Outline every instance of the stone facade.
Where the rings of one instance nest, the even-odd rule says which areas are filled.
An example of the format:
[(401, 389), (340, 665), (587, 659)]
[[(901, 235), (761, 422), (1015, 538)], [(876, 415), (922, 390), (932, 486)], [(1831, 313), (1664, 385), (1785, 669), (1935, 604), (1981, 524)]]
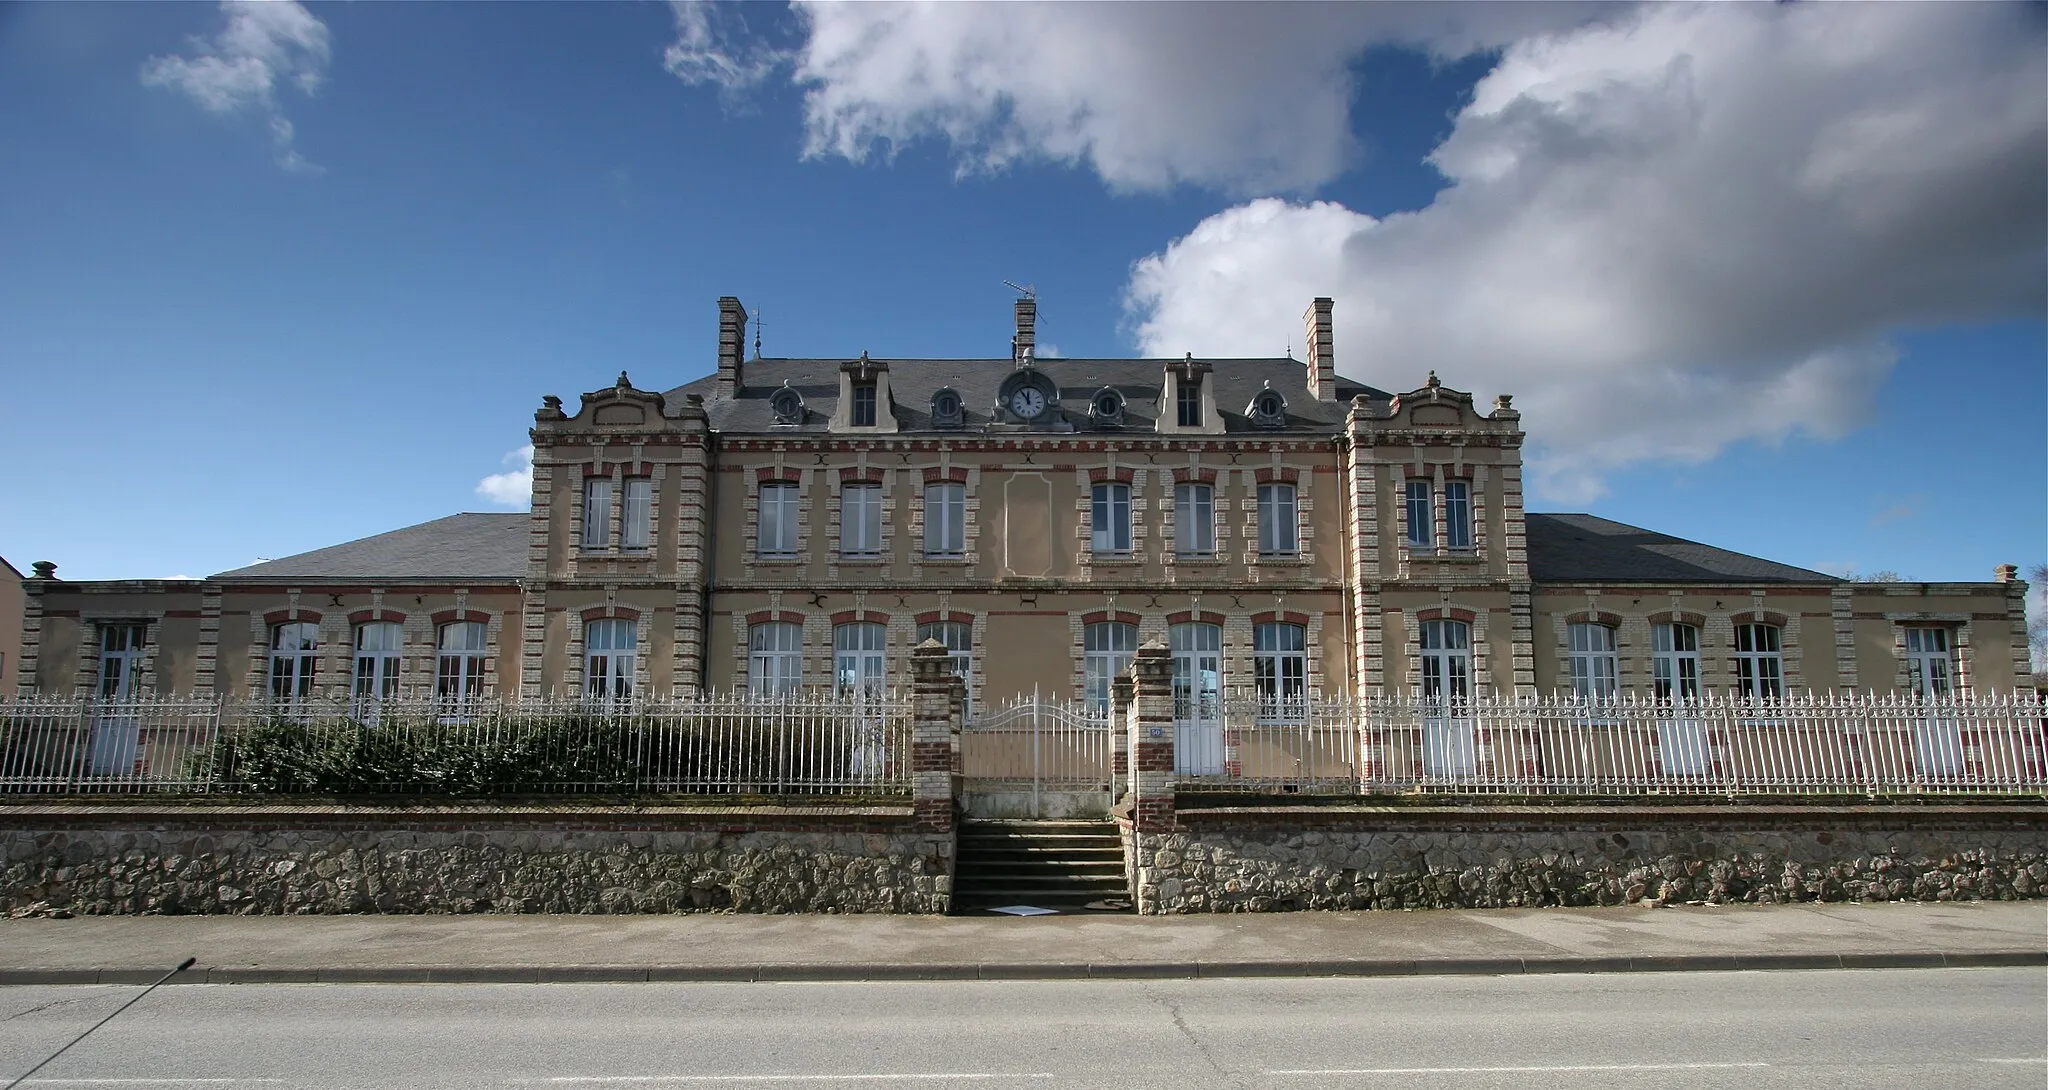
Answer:
[(2048, 895), (2048, 827), (2038, 807), (1760, 807), (1490, 808), (1221, 811), (1182, 810), (1173, 829), (1125, 833), (1139, 910), (1154, 914), (1325, 909), (1491, 908), (1636, 904), (2028, 899)]

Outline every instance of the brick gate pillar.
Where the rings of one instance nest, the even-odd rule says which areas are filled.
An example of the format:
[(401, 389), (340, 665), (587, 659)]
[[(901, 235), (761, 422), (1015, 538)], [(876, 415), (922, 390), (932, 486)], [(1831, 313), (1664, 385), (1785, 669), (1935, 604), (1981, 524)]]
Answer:
[(911, 750), (912, 795), (917, 827), (921, 830), (944, 833), (954, 830), (955, 803), (961, 785), (955, 755), (964, 692), (962, 679), (955, 673), (948, 650), (936, 640), (928, 639), (912, 650), (911, 661), (913, 677), (913, 712)]
[(1130, 782), (1130, 747), (1127, 735), (1135, 697), (1135, 683), (1129, 672), (1111, 678), (1110, 722), (1112, 733), (1111, 749), (1112, 771), (1112, 801), (1121, 800), (1128, 790)]
[(1167, 646), (1155, 640), (1138, 647), (1132, 662), (1131, 675), (1136, 693), (1129, 718), (1130, 773), (1134, 800), (1133, 828), (1146, 833), (1174, 828), (1175, 748), (1172, 683), (1173, 663)]

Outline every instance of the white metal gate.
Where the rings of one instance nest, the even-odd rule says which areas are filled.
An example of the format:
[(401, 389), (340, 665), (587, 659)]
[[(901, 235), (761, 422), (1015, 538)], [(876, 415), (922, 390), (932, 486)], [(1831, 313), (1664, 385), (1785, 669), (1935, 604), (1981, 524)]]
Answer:
[(1079, 701), (1048, 699), (1036, 692), (999, 706), (982, 708), (960, 733), (961, 769), (968, 813), (988, 817), (1059, 817), (1106, 813), (1114, 800), (1111, 720), (1106, 710), (1096, 710)]

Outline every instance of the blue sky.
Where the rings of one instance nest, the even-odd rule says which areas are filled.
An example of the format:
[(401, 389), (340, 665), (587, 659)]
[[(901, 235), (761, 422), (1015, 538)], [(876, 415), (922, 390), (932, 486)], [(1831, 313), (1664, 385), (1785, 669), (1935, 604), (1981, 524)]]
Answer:
[(976, 5), (314, 5), (35, 5), (0, 7), (0, 371), (15, 402), (0, 437), (10, 474), (0, 551), (19, 568), (49, 558), (71, 579), (200, 575), (493, 504), (477, 483), (507, 466), (541, 397), (604, 387), (623, 368), (642, 386), (667, 388), (713, 367), (717, 296), (734, 293), (761, 314), (767, 355), (983, 356), (1007, 351), (1011, 279), (1038, 287), (1042, 340), (1068, 355), (1263, 355), (1301, 346), (1300, 313), (1312, 294), (1336, 297), (1339, 368), (1384, 389), (1413, 388), (1432, 367), (1453, 387), (1515, 394), (1532, 437), (1532, 510), (1581, 510), (1806, 566), (1971, 581), (2048, 559), (2048, 102), (2040, 6), (1757, 7)]

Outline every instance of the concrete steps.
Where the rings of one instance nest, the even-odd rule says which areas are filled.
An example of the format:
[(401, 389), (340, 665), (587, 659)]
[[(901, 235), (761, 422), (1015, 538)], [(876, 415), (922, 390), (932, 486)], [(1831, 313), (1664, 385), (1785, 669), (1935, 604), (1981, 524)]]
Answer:
[(1073, 820), (968, 820), (960, 826), (951, 911), (957, 915), (983, 914), (994, 908), (1022, 905), (1063, 912), (1106, 911), (1086, 906), (1106, 902), (1129, 904), (1120, 833), (1114, 822)]

